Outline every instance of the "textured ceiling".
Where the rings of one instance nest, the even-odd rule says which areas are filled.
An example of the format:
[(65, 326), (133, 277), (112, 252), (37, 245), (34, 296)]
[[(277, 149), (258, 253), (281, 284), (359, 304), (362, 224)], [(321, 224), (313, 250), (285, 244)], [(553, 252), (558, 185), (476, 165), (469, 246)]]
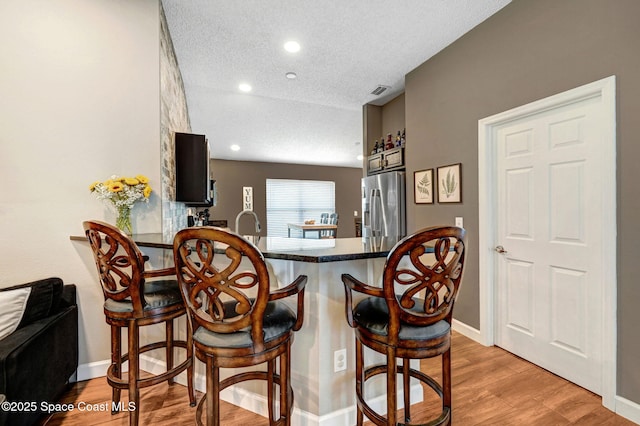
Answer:
[[(381, 105), (403, 92), (406, 74), (506, 5), (509, 0), (259, 0), (162, 0), (176, 54), (184, 82), (193, 132), (208, 135), (212, 158), (237, 160), (361, 167), (363, 162), (356, 158), (362, 151), (362, 105), (372, 103)], [(300, 43), (301, 49), (296, 55), (283, 50), (284, 42), (294, 39)], [(379, 97), (369, 94), (380, 84), (391, 87)], [(243, 82), (250, 84), (254, 89), (248, 94), (239, 92), (237, 88)], [(299, 77), (291, 81), (284, 76), (290, 70)], [(240, 146), (240, 151), (229, 150), (232, 143)]]

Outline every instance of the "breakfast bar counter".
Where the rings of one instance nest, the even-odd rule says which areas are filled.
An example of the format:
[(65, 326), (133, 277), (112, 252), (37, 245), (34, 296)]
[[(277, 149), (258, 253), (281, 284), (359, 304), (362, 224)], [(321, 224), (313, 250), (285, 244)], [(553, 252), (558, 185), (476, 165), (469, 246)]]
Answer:
[[(316, 263), (320, 263), (375, 258), (385, 257), (397, 242), (398, 238), (378, 237), (364, 238), (310, 239), (274, 237), (244, 236), (250, 241), (256, 245), (266, 259), (277, 259)], [(135, 234), (131, 236), (138, 246), (172, 250), (173, 244), (173, 238), (159, 233), (150, 233), (146, 234)], [(72, 237), (72, 239), (86, 240), (86, 237)]]

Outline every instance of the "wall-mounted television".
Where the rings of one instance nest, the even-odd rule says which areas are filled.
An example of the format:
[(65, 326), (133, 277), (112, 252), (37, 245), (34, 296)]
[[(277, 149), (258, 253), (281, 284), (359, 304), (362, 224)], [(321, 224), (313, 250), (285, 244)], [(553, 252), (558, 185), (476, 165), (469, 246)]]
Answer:
[(214, 192), (213, 182), (210, 173), (210, 167), (209, 148), (208, 141), (204, 135), (184, 133), (175, 133), (175, 171), (176, 201), (183, 202), (189, 206), (209, 206), (213, 205)]

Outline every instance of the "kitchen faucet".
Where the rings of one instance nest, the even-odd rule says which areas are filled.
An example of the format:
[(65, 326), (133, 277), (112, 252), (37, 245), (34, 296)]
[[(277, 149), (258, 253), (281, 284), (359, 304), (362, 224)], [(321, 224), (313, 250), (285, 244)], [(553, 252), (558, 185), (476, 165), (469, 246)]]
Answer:
[(243, 210), (236, 216), (235, 223), (235, 232), (238, 233), (239, 231), (239, 221), (241, 217), (245, 214), (249, 214), (253, 216), (255, 220), (255, 230), (258, 234), (261, 230), (261, 226), (257, 215), (254, 211), (250, 210)]

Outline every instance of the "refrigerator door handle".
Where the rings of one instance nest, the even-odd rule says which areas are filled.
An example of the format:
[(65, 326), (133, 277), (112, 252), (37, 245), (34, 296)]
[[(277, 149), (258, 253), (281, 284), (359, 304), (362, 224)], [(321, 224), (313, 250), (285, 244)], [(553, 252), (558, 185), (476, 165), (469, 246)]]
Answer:
[(369, 200), (365, 198), (365, 202), (363, 204), (363, 213), (362, 211), (363, 217), (363, 227), (370, 227), (371, 222), (370, 213), (370, 200)]
[(371, 191), (370, 205), (371, 213), (371, 225), (372, 236), (379, 235), (381, 230), (379, 224), (379, 220), (381, 197), (379, 189), (376, 188)]

